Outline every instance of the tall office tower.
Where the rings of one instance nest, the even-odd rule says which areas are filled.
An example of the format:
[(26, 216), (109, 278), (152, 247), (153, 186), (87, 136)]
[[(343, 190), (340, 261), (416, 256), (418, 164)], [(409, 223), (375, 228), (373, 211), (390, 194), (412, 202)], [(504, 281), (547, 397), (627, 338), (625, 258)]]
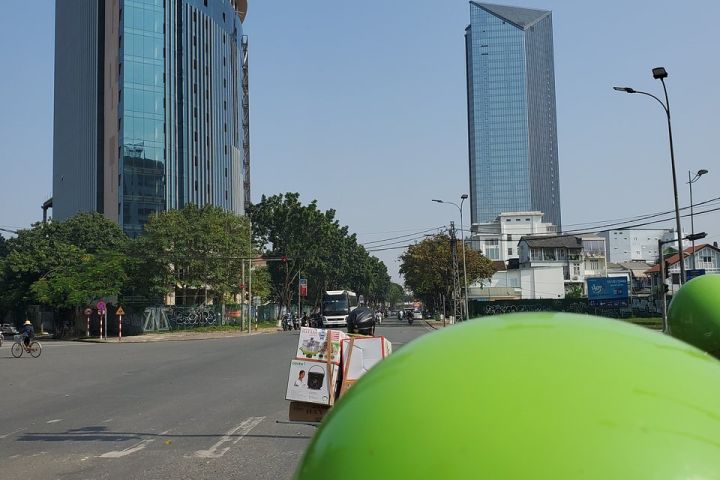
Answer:
[(53, 216), (60, 221), (80, 211), (96, 211), (119, 223), (128, 235), (138, 236), (151, 213), (182, 207), (187, 204), (215, 205), (238, 214), (244, 213), (244, 180), (247, 176), (244, 154), (243, 69), (245, 39), (242, 28), (248, 0), (56, 0), (54, 140), (53, 157)]
[(543, 211), (545, 221), (561, 228), (561, 218), (556, 123), (552, 23), (551, 11), (547, 11), (470, 2), (470, 24), (466, 30), (466, 54), (467, 70), (471, 223), (487, 223), (493, 221), (501, 212), (516, 211)]

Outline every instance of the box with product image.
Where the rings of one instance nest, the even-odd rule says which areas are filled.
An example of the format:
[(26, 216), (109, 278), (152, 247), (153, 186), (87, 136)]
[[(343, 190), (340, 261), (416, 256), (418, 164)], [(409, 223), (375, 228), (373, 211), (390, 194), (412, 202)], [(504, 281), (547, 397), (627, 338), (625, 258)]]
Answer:
[(296, 359), (304, 359), (320, 361), (324, 362), (327, 361), (327, 340), (329, 337), (332, 344), (332, 357), (330, 361), (336, 365), (340, 365), (341, 355), (341, 341), (348, 338), (347, 333), (337, 330), (321, 329), (306, 327), (302, 327), (300, 333), (296, 355)]
[(383, 359), (392, 353), (392, 344), (384, 337), (353, 337), (343, 341), (343, 382), (341, 394), (345, 392), (348, 388), (371, 368)]
[(302, 360), (296, 359), (291, 361), (286, 397), (287, 400), (296, 401), (326, 405), (333, 405), (335, 398), (335, 393), (338, 380), (339, 366), (334, 364), (310, 360)]

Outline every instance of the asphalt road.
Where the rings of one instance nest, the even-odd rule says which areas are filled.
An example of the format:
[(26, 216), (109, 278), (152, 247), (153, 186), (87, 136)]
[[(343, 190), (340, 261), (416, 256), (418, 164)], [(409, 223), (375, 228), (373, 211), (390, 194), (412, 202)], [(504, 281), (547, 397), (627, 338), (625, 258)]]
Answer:
[[(146, 343), (100, 344), (73, 342), (45, 342), (41, 358), (11, 358), (9, 341), (0, 348), (0, 385), (3, 391), (0, 403), (0, 475), (1, 479), (282, 479), (291, 477), (315, 429), (309, 426), (278, 424), (276, 420), (287, 420), (288, 402), (284, 399), (289, 365), (298, 337), (297, 331), (234, 338)], [(396, 349), (430, 330), (423, 321), (416, 322), (412, 327), (390, 319), (375, 332), (390, 339)]]

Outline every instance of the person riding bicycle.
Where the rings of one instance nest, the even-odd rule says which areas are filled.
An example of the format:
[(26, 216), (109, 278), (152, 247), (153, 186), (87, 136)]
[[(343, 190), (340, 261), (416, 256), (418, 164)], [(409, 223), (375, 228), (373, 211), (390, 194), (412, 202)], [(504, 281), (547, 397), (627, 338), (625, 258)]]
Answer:
[(24, 323), (21, 333), (22, 335), (24, 344), (26, 349), (29, 348), (31, 342), (35, 336), (34, 329), (30, 321), (26, 320)]

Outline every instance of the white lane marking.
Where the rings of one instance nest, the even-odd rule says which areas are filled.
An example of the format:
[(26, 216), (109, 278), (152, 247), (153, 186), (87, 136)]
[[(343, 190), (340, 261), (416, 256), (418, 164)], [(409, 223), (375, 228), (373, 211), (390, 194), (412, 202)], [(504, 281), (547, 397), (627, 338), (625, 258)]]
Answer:
[(57, 423), (62, 421), (62, 419), (52, 419), (54, 420), (50, 420), (46, 422), (48, 424)]
[[(230, 430), (217, 442), (207, 450), (200, 450), (195, 452), (194, 456), (201, 458), (221, 458), (232, 446), (236, 444), (250, 432), (254, 428), (266, 418), (264, 417), (250, 417), (239, 425)], [(226, 443), (231, 442), (229, 446), (223, 447)]]
[(0, 436), (0, 439), (4, 439), (12, 435), (20, 432), (26, 430), (26, 428), (21, 428), (16, 430)]
[(109, 418), (105, 420), (101, 423), (108, 423), (112, 421), (113, 419), (114, 418)]
[[(98, 456), (98, 458), (120, 458), (137, 452), (145, 449), (147, 445), (153, 442), (155, 438), (143, 440), (138, 443), (125, 449), (118, 451), (110, 451)], [(159, 434), (160, 436), (165, 435), (169, 432), (169, 430)]]

